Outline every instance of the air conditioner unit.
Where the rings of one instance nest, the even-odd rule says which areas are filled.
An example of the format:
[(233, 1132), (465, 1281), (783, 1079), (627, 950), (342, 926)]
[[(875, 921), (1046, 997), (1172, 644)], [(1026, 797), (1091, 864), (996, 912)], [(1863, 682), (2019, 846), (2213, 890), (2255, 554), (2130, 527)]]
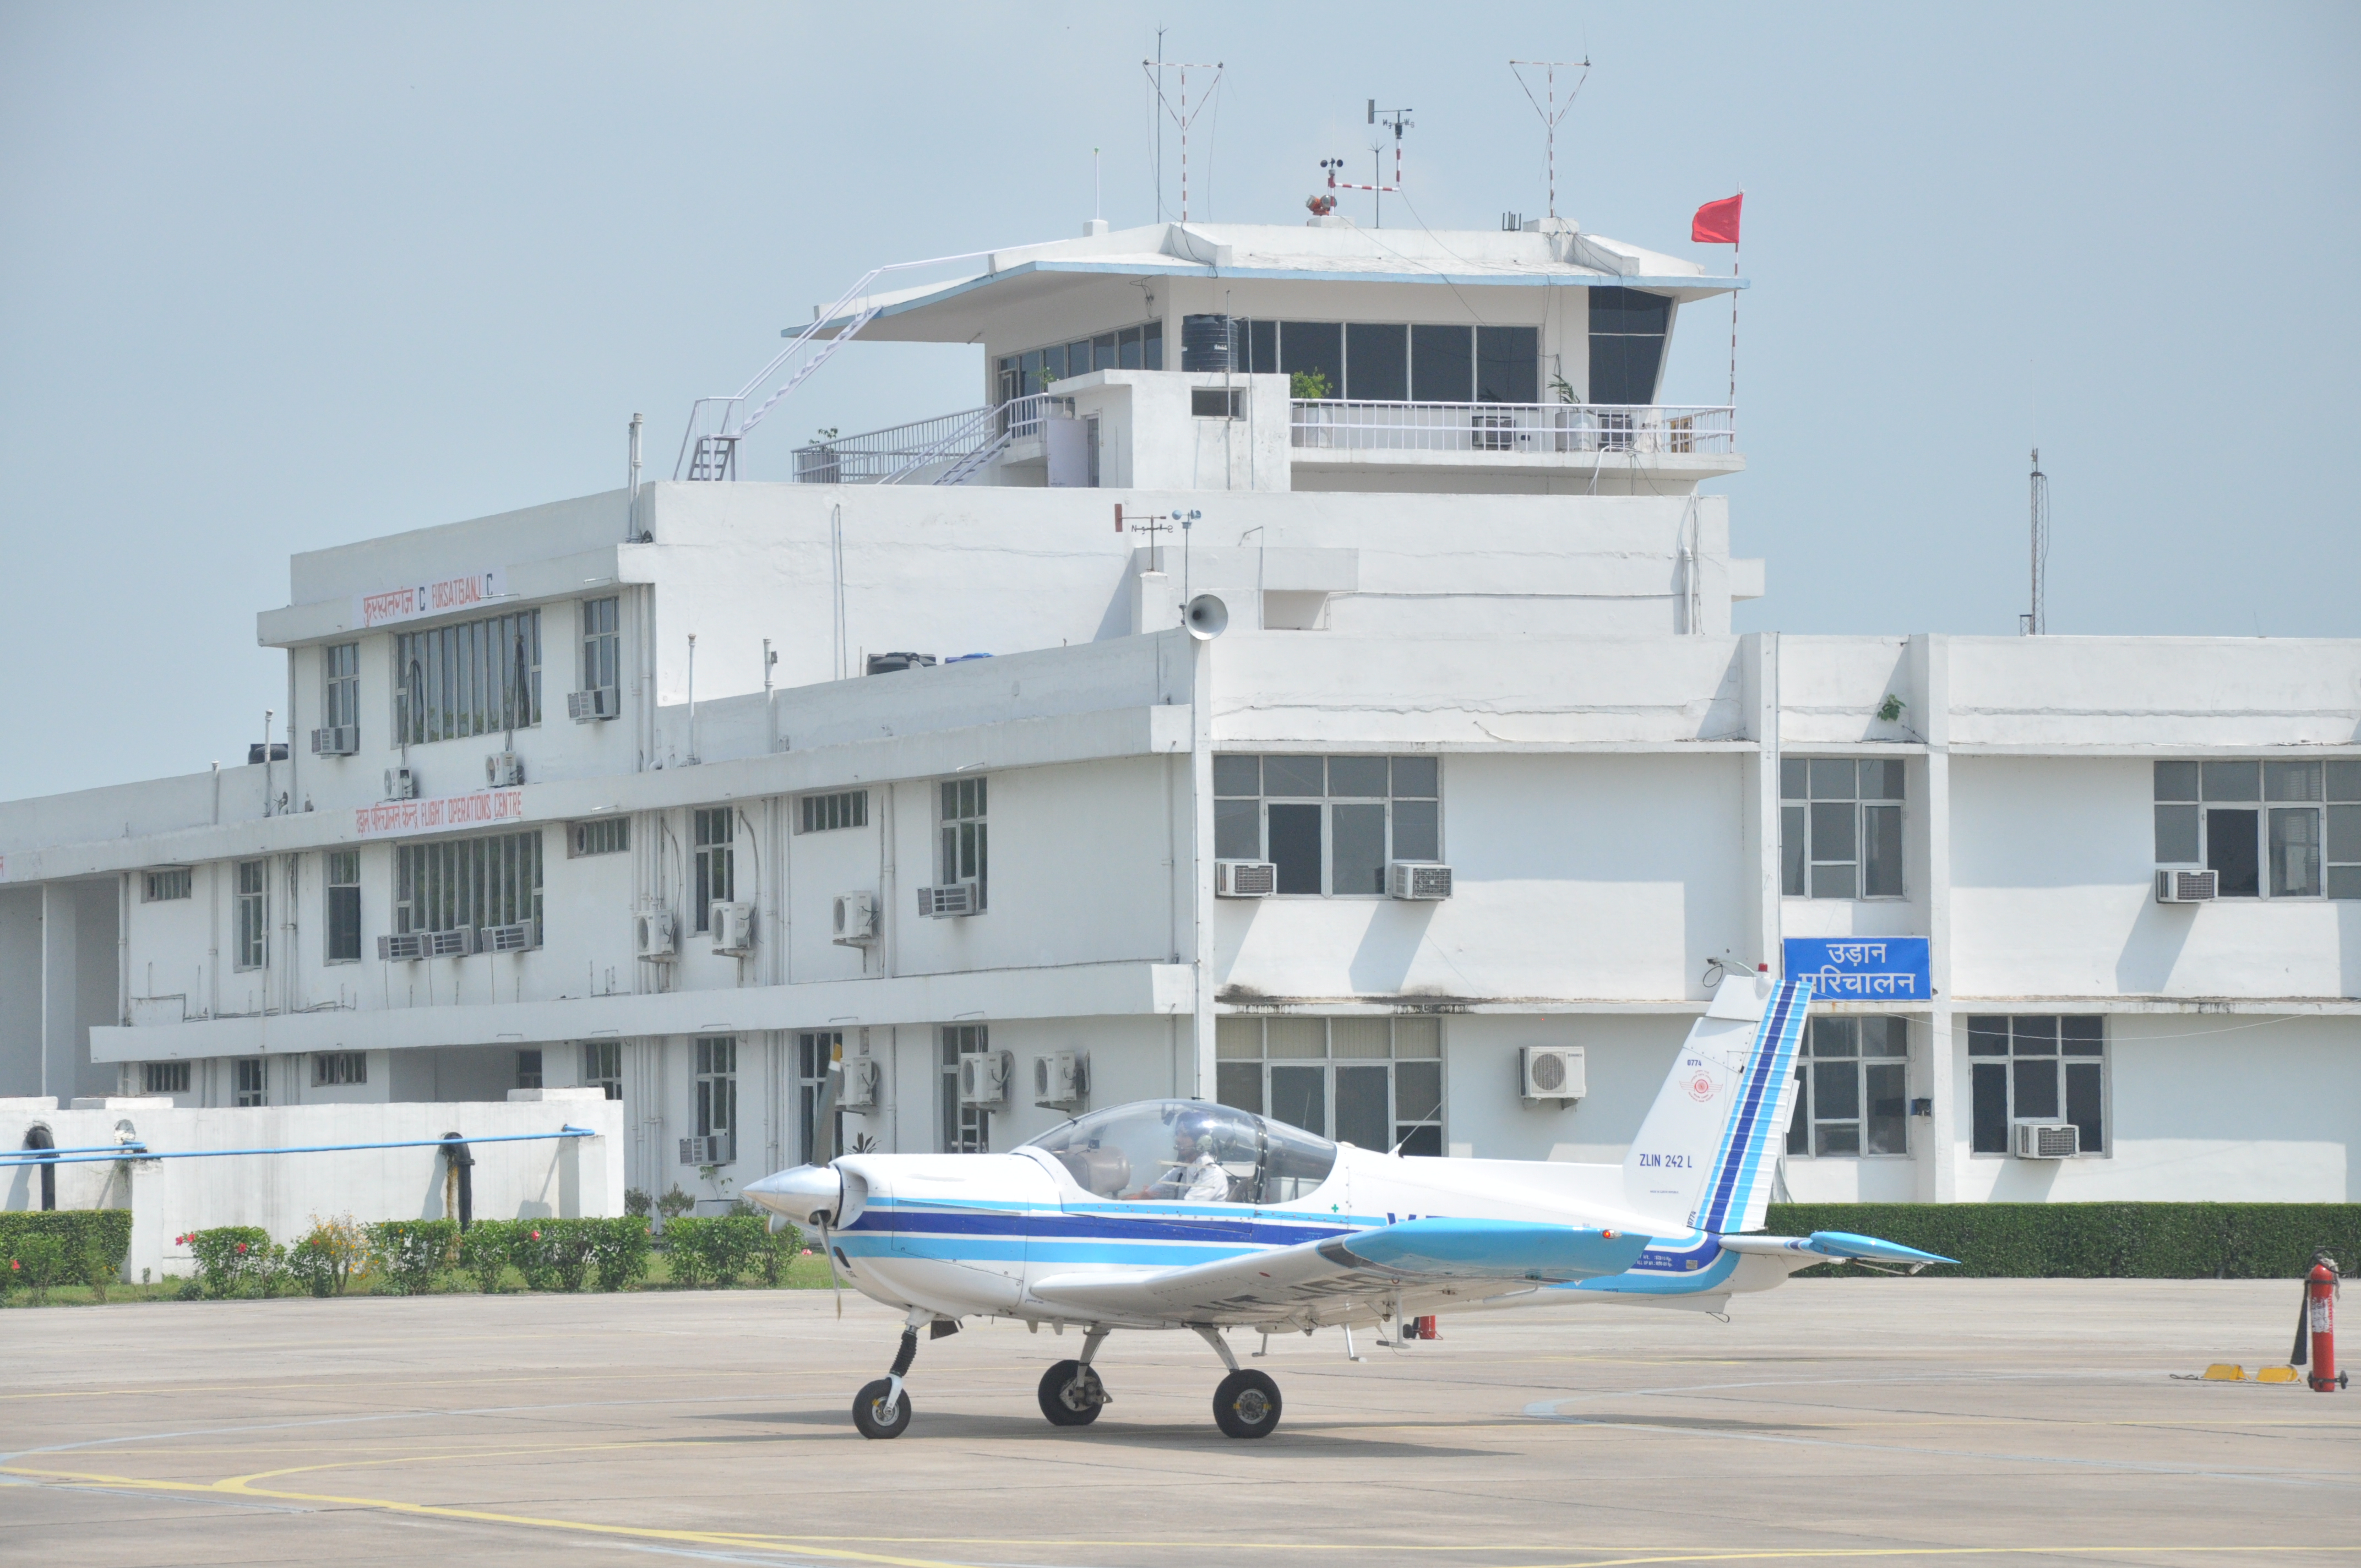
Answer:
[(718, 955), (742, 956), (752, 951), (753, 946), (754, 907), (751, 903), (715, 901), (708, 908), (708, 928), (712, 936), (712, 949)]
[(1011, 1070), (1011, 1055), (1005, 1049), (962, 1054), (959, 1059), (959, 1102), (964, 1106), (992, 1107), (1005, 1104)]
[(1088, 1094), (1088, 1054), (1075, 1051), (1064, 1051), (1034, 1058), (1034, 1101), (1038, 1107), (1069, 1110), (1080, 1109)]
[(1453, 892), (1453, 871), (1449, 865), (1428, 862), (1389, 861), (1387, 886), (1389, 895), (1396, 900), (1437, 901), (1451, 898)]
[(528, 950), (535, 947), (533, 921), (480, 927), (478, 950), (489, 953), (520, 952)]
[(521, 756), (511, 751), (487, 755), (485, 762), (487, 786), (498, 788), (514, 787), (524, 784), (524, 766)]
[(670, 961), (676, 954), (676, 922), (671, 910), (642, 911), (635, 916), (635, 945), (638, 957), (642, 959)]
[(377, 938), (379, 961), (417, 961), (428, 956), (426, 935), (423, 931), (399, 934), (382, 934)]
[(618, 687), (604, 686), (569, 693), (567, 700), (568, 717), (576, 722), (613, 719), (620, 716), (620, 693)]
[(724, 1133), (679, 1138), (679, 1163), (685, 1166), (721, 1165), (733, 1163), (735, 1158), (734, 1134)]
[(1276, 892), (1276, 866), (1272, 862), (1255, 861), (1220, 860), (1215, 862), (1215, 896), (1225, 898), (1258, 898), (1271, 896)]
[(408, 767), (394, 767), (385, 770), (384, 797), (392, 800), (415, 799), (420, 794), (415, 771)]
[(918, 915), (925, 919), (966, 916), (979, 913), (983, 905), (983, 890), (979, 883), (965, 882), (933, 887), (917, 888)]
[(1563, 1103), (1582, 1098), (1587, 1091), (1585, 1050), (1583, 1047), (1527, 1047), (1520, 1048), (1521, 1097), (1527, 1102), (1554, 1101)]
[(839, 945), (867, 947), (879, 939), (879, 927), (877, 900), (873, 893), (862, 891), (838, 895), (833, 900), (832, 942)]
[(2156, 900), (2164, 904), (2209, 902), (2219, 897), (2219, 873), (2213, 870), (2180, 869), (2159, 869), (2156, 873)]
[(358, 751), (359, 733), (357, 725), (341, 725), (313, 729), (311, 735), (311, 749), (313, 754), (326, 756), (349, 756)]
[(2025, 1159), (2063, 1159), (2076, 1157), (2079, 1153), (2079, 1126), (2070, 1123), (2016, 1122), (2014, 1125), (2014, 1156)]
[(477, 927), (462, 927), (456, 929), (425, 933), (428, 957), (468, 957), (478, 951)]
[(864, 1056), (846, 1058), (841, 1064), (842, 1086), (838, 1103), (839, 1109), (864, 1112), (874, 1110), (878, 1104), (882, 1064), (875, 1058)]

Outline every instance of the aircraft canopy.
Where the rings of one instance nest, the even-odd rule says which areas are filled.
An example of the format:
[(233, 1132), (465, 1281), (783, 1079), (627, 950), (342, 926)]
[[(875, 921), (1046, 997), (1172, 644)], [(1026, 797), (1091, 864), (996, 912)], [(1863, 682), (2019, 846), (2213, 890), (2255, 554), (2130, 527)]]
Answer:
[(1138, 1102), (1089, 1113), (1060, 1124), (1025, 1145), (1054, 1157), (1085, 1191), (1111, 1200), (1270, 1204), (1289, 1202), (1309, 1194), (1327, 1179), (1336, 1160), (1337, 1146), (1308, 1132), (1228, 1106), (1192, 1099)]

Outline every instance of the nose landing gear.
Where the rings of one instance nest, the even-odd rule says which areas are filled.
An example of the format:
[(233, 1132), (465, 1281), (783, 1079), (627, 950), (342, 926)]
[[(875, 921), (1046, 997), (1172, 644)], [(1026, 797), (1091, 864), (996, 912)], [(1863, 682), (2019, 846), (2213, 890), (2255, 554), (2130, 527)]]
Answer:
[(863, 1386), (851, 1406), (854, 1424), (864, 1438), (879, 1440), (897, 1437), (908, 1427), (913, 1409), (903, 1382), (915, 1360), (918, 1345), (917, 1314), (914, 1313), (901, 1338), (899, 1349), (887, 1376)]

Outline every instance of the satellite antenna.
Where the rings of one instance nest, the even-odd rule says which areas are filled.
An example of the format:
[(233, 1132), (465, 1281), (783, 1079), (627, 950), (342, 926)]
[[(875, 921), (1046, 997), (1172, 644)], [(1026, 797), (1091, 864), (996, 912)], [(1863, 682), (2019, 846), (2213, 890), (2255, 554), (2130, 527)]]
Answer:
[[(1578, 61), (1510, 60), (1510, 67), (1544, 125), (1548, 192), (1548, 216), (1556, 218), (1554, 172), (1554, 132), (1560, 121), (1570, 112), (1591, 66), (1587, 58)], [(1576, 78), (1563, 109), (1556, 105), (1554, 95), (1554, 72), (1560, 68), (1579, 69), (1583, 75)], [(1528, 67), (1544, 69), (1546, 108), (1543, 100), (1534, 98), (1521, 70)]]
[(2019, 617), (2021, 635), (2041, 635), (2047, 632), (2046, 600), (2046, 565), (2050, 532), (2048, 478), (2039, 466), (2037, 447), (2032, 449), (2029, 482), (2030, 528), (2030, 610)]
[[(1188, 134), (1191, 124), (1211, 100), (1220, 84), (1223, 62), (1210, 64), (1159, 60), (1143, 60), (1142, 65), (1153, 86), (1158, 104), (1179, 127), (1180, 142), (1180, 222), (1189, 222), (1189, 199)], [(1189, 107), (1186, 72), (1191, 69), (1213, 71), (1214, 76), (1193, 112)], [(1178, 106), (1165, 95), (1160, 72), (1168, 67), (1178, 71)]]

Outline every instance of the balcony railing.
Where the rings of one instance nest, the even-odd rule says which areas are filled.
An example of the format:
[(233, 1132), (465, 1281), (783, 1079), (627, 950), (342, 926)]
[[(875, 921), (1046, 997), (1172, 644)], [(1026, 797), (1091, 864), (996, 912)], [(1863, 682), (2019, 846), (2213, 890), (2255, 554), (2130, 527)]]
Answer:
[(1292, 402), (1291, 445), (1300, 451), (1409, 452), (1534, 456), (1546, 455), (1628, 454), (1639, 456), (1734, 454), (1734, 423), (1732, 408), (1637, 405), (1379, 402), (1297, 399)]
[(1071, 414), (1074, 400), (1034, 393), (996, 406), (982, 407), (876, 431), (815, 443), (796, 449), (794, 477), (798, 483), (891, 483), (936, 464), (955, 465), (992, 445), (1038, 436), (1042, 421), (1057, 413)]

